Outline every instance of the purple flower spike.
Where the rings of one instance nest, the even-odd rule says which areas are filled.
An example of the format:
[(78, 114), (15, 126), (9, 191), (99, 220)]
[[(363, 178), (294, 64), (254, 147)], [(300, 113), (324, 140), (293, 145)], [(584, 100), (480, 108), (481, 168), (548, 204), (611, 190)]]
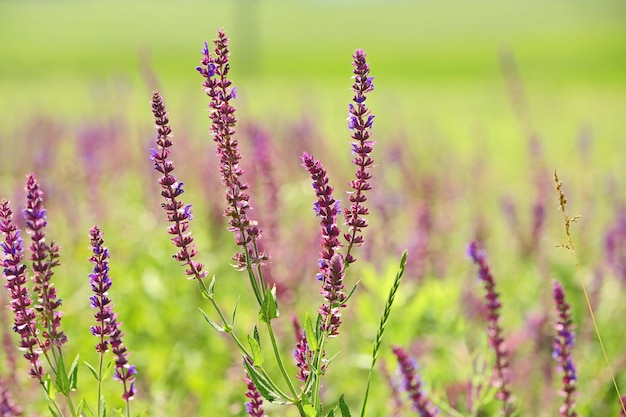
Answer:
[(221, 28), (218, 32), (218, 38), (214, 41), (215, 47), (211, 55), (207, 47), (203, 50), (202, 67), (201, 74), (205, 79), (203, 83), (204, 90), (210, 98), (210, 117), (212, 121), (211, 133), (217, 145), (216, 152), (220, 160), (219, 169), (222, 183), (226, 188), (226, 195), (227, 207), (224, 213), (229, 220), (229, 230), (234, 234), (236, 243), (242, 249), (232, 257), (240, 269), (244, 269), (253, 264), (259, 265), (265, 263), (269, 258), (269, 254), (260, 252), (257, 243), (262, 233), (256, 222), (248, 217), (248, 213), (251, 209), (249, 202), (250, 197), (247, 192), (248, 184), (242, 181), (243, 170), (240, 166), (241, 155), (238, 146), (238, 142), (234, 137), (236, 124), (235, 109), (229, 102), (237, 97), (237, 91), (228, 78), (230, 68), (229, 59), (228, 38)]
[(43, 194), (33, 174), (27, 176), (26, 193), (27, 203), (24, 212), (27, 232), (31, 234), (32, 243), (30, 247), (32, 265), (34, 273), (33, 279), (35, 284), (33, 290), (38, 299), (38, 309), (43, 327), (44, 350), (50, 350), (51, 344), (60, 347), (67, 342), (67, 338), (63, 331), (59, 330), (61, 322), (62, 312), (58, 311), (62, 301), (57, 298), (57, 291), (51, 280), (53, 273), (52, 268), (59, 265), (59, 247), (53, 242), (47, 244), (44, 230), (47, 223), (46, 216), (46, 211), (43, 206)]
[(398, 361), (400, 369), (404, 382), (404, 388), (411, 400), (415, 410), (418, 411), (421, 417), (433, 417), (438, 415), (439, 411), (430, 401), (423, 391), (421, 383), (417, 374), (417, 367), (414, 360), (400, 347), (394, 346), (392, 349)]
[(327, 332), (329, 338), (339, 335), (338, 329), (341, 323), (341, 317), (340, 308), (346, 308), (345, 301), (346, 297), (343, 291), (345, 286), (343, 282), (345, 264), (343, 256), (337, 252), (330, 260), (330, 266), (324, 279), (322, 285), (321, 293), (327, 302), (321, 306), (319, 310), (323, 320), (324, 325), (323, 330)]
[(185, 273), (190, 279), (202, 280), (207, 274), (203, 265), (192, 259), (197, 253), (189, 227), (189, 222), (192, 218), (191, 205), (186, 205), (181, 201), (177, 199), (184, 191), (182, 187), (183, 183), (178, 181), (172, 173), (175, 168), (174, 162), (168, 159), (172, 142), (168, 116), (160, 94), (155, 92), (152, 98), (152, 108), (156, 123), (158, 135), (156, 143), (159, 148), (150, 150), (151, 154), (150, 158), (154, 163), (155, 169), (162, 174), (159, 183), (163, 189), (161, 193), (165, 200), (162, 206), (166, 212), (168, 221), (173, 224), (167, 228), (168, 233), (174, 236), (171, 240), (179, 250), (173, 257), (186, 268)]
[(312, 359), (312, 353), (310, 350), (306, 336), (307, 335), (303, 331), (294, 351), (294, 355), (298, 372), (296, 376), (297, 379), (303, 382), (306, 382), (310, 374), (310, 369), (309, 364)]
[(509, 383), (508, 379), (509, 365), (508, 353), (506, 349), (500, 325), (500, 311), (501, 305), (494, 280), (489, 268), (485, 252), (479, 248), (477, 242), (473, 240), (468, 247), (467, 254), (478, 267), (478, 278), (483, 282), (486, 292), (486, 302), (489, 342), (495, 353), (496, 361), (495, 365), (496, 379), (493, 384), (498, 388), (497, 396), (502, 402), (502, 414), (507, 417), (512, 415), (514, 408), (513, 398), (509, 389)]
[(0, 244), (4, 255), (2, 260), (3, 272), (10, 300), (9, 308), (14, 312), (14, 331), (20, 335), (20, 348), (25, 351), (24, 356), (30, 363), (31, 367), (29, 372), (30, 376), (37, 379), (42, 383), (45, 372), (39, 359), (43, 347), (38, 339), (39, 331), (36, 326), (37, 317), (26, 285), (27, 281), (27, 269), (23, 262), (24, 255), (23, 250), (23, 242), (19, 231), (13, 222), (13, 214), (7, 200), (1, 199), (0, 204), (0, 230), (4, 235), (4, 241)]
[(258, 389), (251, 379), (245, 377), (244, 381), (247, 385), (247, 390), (245, 395), (250, 400), (245, 403), (246, 408), (246, 412), (249, 416), (254, 417), (266, 417), (265, 413), (264, 415), (263, 399)]
[(367, 94), (373, 90), (373, 77), (369, 76), (369, 65), (366, 61), (364, 51), (358, 48), (353, 56), (354, 76), (353, 90), (355, 94), (349, 108), (348, 126), (352, 133), (352, 151), (355, 156), (351, 162), (357, 166), (355, 179), (349, 183), (352, 189), (349, 198), (351, 203), (350, 207), (344, 209), (345, 221), (349, 228), (344, 237), (348, 243), (345, 261), (349, 264), (356, 260), (351, 253), (352, 247), (362, 245), (364, 241), (362, 231), (368, 225), (365, 216), (369, 215), (369, 210), (362, 204), (367, 201), (366, 192), (371, 189), (369, 170), (374, 162), (370, 155), (373, 149), (374, 143), (370, 138), (374, 117), (370, 112), (365, 103)]
[(113, 305), (107, 293), (112, 284), (109, 274), (109, 253), (108, 248), (104, 247), (103, 235), (97, 225), (90, 230), (90, 240), (92, 255), (89, 260), (93, 265), (93, 271), (89, 276), (92, 290), (95, 294), (89, 298), (91, 307), (98, 310), (94, 316), (98, 325), (90, 327), (91, 333), (100, 339), (95, 347), (96, 351), (101, 354), (105, 353), (111, 347), (112, 353), (116, 356), (114, 378), (123, 384), (124, 390), (122, 397), (127, 403), (132, 399), (136, 393), (134, 385), (136, 370), (134, 366), (128, 364), (128, 353), (122, 339), (124, 335), (121, 330), (121, 322), (117, 321), (117, 315), (113, 311)]
[(558, 363), (558, 370), (563, 373), (562, 382), (562, 391), (559, 392), (564, 398), (563, 404), (559, 409), (559, 415), (562, 417), (576, 417), (578, 413), (574, 412), (576, 387), (576, 369), (571, 354), (574, 344), (574, 327), (572, 323), (570, 312), (570, 305), (566, 302), (564, 289), (559, 281), (553, 279), (553, 298), (555, 303), (558, 320), (555, 328), (557, 332), (553, 344), (553, 356)]

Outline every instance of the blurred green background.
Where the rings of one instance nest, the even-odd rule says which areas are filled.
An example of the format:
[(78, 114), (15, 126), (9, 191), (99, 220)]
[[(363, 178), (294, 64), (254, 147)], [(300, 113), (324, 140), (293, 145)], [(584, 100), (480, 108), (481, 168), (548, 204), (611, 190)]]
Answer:
[[(291, 261), (308, 271), (286, 299), (281, 327), (286, 353), (291, 349), (290, 316), (316, 310), (316, 225), (310, 209), (314, 196), (297, 158), (306, 149), (325, 161), (339, 193), (351, 175), (346, 108), (351, 98), (351, 55), (357, 47), (366, 50), (376, 88), (368, 102), (374, 114), (379, 182), (372, 203), (371, 249), (364, 249), (363, 264), (356, 263), (350, 282), (363, 281), (346, 318), (346, 337), (333, 342), (346, 362), (329, 371), (326, 395), (330, 403), (344, 391), (355, 411), (362, 391), (353, 382), (362, 380), (380, 311), (399, 256), (416, 233), (414, 218), (424, 203), (432, 204), (434, 223), (429, 251), (439, 255), (444, 267), (431, 266), (420, 280), (410, 279), (398, 301), (396, 321), (389, 326), (388, 343), (411, 345), (423, 366), (424, 380), (443, 399), (454, 381), (475, 379), (475, 359), (487, 355), (480, 317), (466, 315), (467, 290), (479, 298), (482, 293), (462, 250), (481, 228), (480, 218), (489, 224), (487, 246), (502, 284), (505, 325), (521, 340), (534, 315), (551, 311), (548, 279), (555, 276), (566, 281), (581, 332), (581, 415), (616, 415), (617, 406), (589, 322), (571, 258), (552, 249), (563, 234), (553, 195), (539, 195), (532, 178), (547, 173), (558, 167), (575, 211), (587, 215), (581, 238), (582, 276), (588, 280), (603, 263), (602, 236), (625, 189), (623, 141), (626, 133), (626, 4), (622, 1), (371, 1), (12, 1), (0, 0), (0, 183), (1, 194), (11, 199), (18, 214), (24, 175), (35, 170), (48, 194), (49, 233), (63, 248), (57, 284), (64, 300), (71, 353), (93, 363), (92, 342), (84, 323), (89, 316), (87, 231), (95, 221), (101, 224), (112, 253), (113, 293), (140, 376), (136, 411), (147, 409), (149, 415), (244, 415), (240, 363), (230, 344), (203, 322), (197, 307), (209, 308), (172, 260), (154, 173), (147, 156), (155, 136), (149, 100), (154, 89), (162, 91), (176, 137), (175, 161), (195, 211), (194, 232), (202, 260), (221, 280), (218, 285), (224, 304), (232, 307), (238, 294), (251, 295), (228, 264), (235, 247), (220, 215), (222, 200), (200, 76), (195, 71), (204, 41), (211, 41), (222, 26), (231, 39), (232, 78), (238, 87), (237, 108), (245, 157), (255, 153), (245, 141), (247, 125), (261, 125), (275, 142), (274, 176), (279, 181), (283, 243), (272, 242), (277, 276), (290, 274)], [(527, 258), (507, 225), (498, 202), (503, 195), (512, 196), (524, 214), (536, 198), (547, 198), (549, 232), (540, 245), (542, 256)], [(603, 301), (599, 317), (616, 369), (624, 365), (622, 335), (615, 330), (625, 310), (619, 307), (620, 282), (607, 279), (598, 294)], [(516, 387), (527, 415), (553, 415), (557, 399), (548, 395), (558, 383), (558, 376), (527, 384), (521, 375)], [(386, 415), (389, 388), (379, 378), (370, 415)], [(534, 358), (532, 348), (522, 344), (519, 356), (536, 359), (529, 364), (518, 358), (517, 366), (531, 368), (550, 362), (549, 350)], [(39, 396), (23, 388), (21, 400), (34, 414)], [(257, 311), (241, 307), (242, 334)], [(251, 182), (262, 186), (263, 174), (252, 170)], [(109, 395), (114, 399), (120, 388), (111, 383)], [(255, 191), (260, 207), (266, 204), (261, 191)], [(243, 159), (246, 169), (256, 163)]]

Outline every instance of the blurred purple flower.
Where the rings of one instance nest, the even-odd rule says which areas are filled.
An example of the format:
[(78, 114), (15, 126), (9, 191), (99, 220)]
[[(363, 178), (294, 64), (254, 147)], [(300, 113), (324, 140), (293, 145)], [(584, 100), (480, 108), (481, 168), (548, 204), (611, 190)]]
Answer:
[(620, 207), (616, 210), (617, 214), (612, 226), (610, 226), (605, 235), (605, 243), (604, 241), (606, 261), (614, 272), (624, 285), (626, 285), (626, 210), (624, 207)]
[(150, 149), (150, 158), (154, 163), (154, 168), (163, 175), (158, 181), (162, 188), (161, 194), (165, 200), (162, 206), (166, 213), (168, 221), (172, 223), (167, 229), (169, 234), (173, 235), (172, 242), (179, 250), (173, 257), (185, 267), (185, 274), (191, 279), (201, 280), (206, 277), (207, 273), (204, 269), (204, 265), (192, 259), (197, 253), (189, 227), (189, 222), (191, 218), (191, 205), (186, 205), (177, 198), (184, 192), (182, 182), (178, 182), (176, 178), (172, 173), (175, 168), (173, 161), (167, 159), (170, 153), (169, 149), (172, 145), (171, 134), (167, 112), (159, 92), (154, 92), (152, 99), (152, 109), (157, 127), (158, 136), (156, 142), (158, 149)]
[(404, 388), (411, 400), (415, 410), (418, 411), (421, 417), (433, 417), (439, 414), (439, 410), (433, 405), (423, 391), (422, 385), (417, 374), (417, 367), (415, 362), (400, 346), (394, 346), (392, 349), (398, 361), (399, 369), (404, 381)]
[(109, 345), (116, 358), (114, 378), (123, 384), (124, 390), (122, 397), (126, 402), (132, 399), (136, 393), (134, 383), (137, 372), (134, 366), (128, 364), (128, 352), (122, 341), (124, 334), (121, 330), (121, 322), (117, 321), (117, 315), (113, 311), (113, 305), (107, 293), (112, 284), (109, 274), (109, 253), (108, 248), (104, 247), (103, 235), (97, 225), (90, 230), (90, 242), (92, 254), (89, 260), (94, 265), (93, 271), (89, 276), (92, 289), (94, 295), (90, 297), (91, 307), (98, 310), (95, 315), (97, 325), (91, 327), (91, 333), (101, 339), (95, 348), (98, 353), (106, 353)]
[(46, 211), (43, 206), (43, 193), (40, 189), (33, 173), (27, 177), (26, 192), (27, 203), (24, 212), (27, 232), (31, 234), (32, 243), (30, 247), (32, 266), (34, 273), (33, 279), (34, 283), (33, 291), (38, 299), (38, 305), (36, 309), (39, 313), (43, 327), (44, 350), (50, 350), (51, 344), (60, 347), (67, 342), (67, 338), (63, 331), (59, 330), (61, 322), (62, 312), (57, 311), (63, 301), (57, 298), (57, 291), (51, 280), (53, 273), (52, 268), (59, 265), (59, 247), (52, 241), (48, 246), (44, 230), (47, 223), (46, 216)]
[(20, 335), (20, 348), (25, 351), (24, 356), (30, 363), (31, 367), (29, 372), (30, 376), (37, 379), (42, 383), (45, 372), (39, 359), (43, 346), (38, 339), (37, 318), (29, 292), (26, 286), (27, 280), (27, 269), (23, 262), (24, 255), (23, 250), (23, 242), (19, 231), (13, 222), (13, 214), (7, 200), (1, 199), (0, 204), (0, 230), (5, 236), (4, 241), (0, 244), (4, 255), (2, 263), (4, 276), (10, 300), (9, 308), (14, 312), (14, 331)]
[(558, 318), (555, 328), (557, 332), (553, 344), (553, 356), (558, 363), (558, 370), (563, 373), (562, 381), (563, 385), (560, 393), (564, 398), (563, 404), (559, 409), (559, 415), (562, 417), (576, 417), (577, 413), (574, 410), (575, 403), (576, 381), (577, 380), (576, 369), (571, 354), (574, 344), (575, 335), (570, 313), (570, 305), (566, 302), (564, 289), (559, 281), (553, 279), (553, 297)]
[(502, 330), (500, 326), (500, 311), (501, 305), (494, 280), (489, 268), (485, 252), (479, 248), (477, 241), (473, 241), (468, 245), (467, 255), (478, 267), (478, 278), (483, 282), (486, 292), (486, 301), (489, 343), (494, 350), (496, 363), (495, 364), (496, 380), (494, 384), (498, 389), (497, 396), (502, 402), (502, 412), (504, 416), (508, 416), (512, 415), (514, 408), (513, 399), (509, 387), (508, 375), (509, 371), (509, 359), (502, 334)]
[(355, 94), (353, 98), (353, 103), (349, 104), (349, 128), (352, 132), (352, 151), (355, 157), (351, 162), (357, 166), (356, 179), (351, 181), (350, 185), (353, 190), (349, 195), (350, 207), (344, 209), (345, 221), (349, 228), (344, 237), (348, 243), (345, 259), (346, 263), (350, 264), (356, 260), (351, 253), (352, 246), (361, 246), (364, 242), (362, 231), (368, 224), (364, 217), (369, 214), (369, 210), (363, 204), (367, 199), (365, 192), (371, 189), (369, 170), (374, 162), (370, 155), (373, 149), (374, 142), (370, 140), (370, 131), (372, 127), (374, 118), (365, 104), (366, 94), (374, 89), (372, 82), (373, 77), (369, 76), (369, 65), (366, 61), (364, 50), (357, 49), (353, 56), (354, 76), (353, 90)]
[(18, 417), (23, 415), (21, 408), (14, 402), (13, 396), (11, 392), (8, 387), (7, 381), (0, 377), (0, 417)]

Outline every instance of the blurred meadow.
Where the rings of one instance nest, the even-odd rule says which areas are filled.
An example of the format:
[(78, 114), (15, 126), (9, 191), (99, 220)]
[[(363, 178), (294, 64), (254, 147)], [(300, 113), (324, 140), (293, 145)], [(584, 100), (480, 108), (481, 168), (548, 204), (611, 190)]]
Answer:
[[(9, 199), (16, 214), (23, 207), (25, 175), (33, 171), (43, 186), (48, 217), (47, 234), (61, 246), (61, 264), (53, 278), (63, 303), (68, 356), (95, 363), (89, 303), (89, 228), (98, 222), (111, 253), (112, 296), (138, 375), (133, 411), (151, 416), (245, 416), (242, 363), (230, 340), (211, 329), (198, 310), (210, 308), (173, 259), (155, 171), (149, 157), (156, 135), (149, 99), (156, 88), (163, 94), (174, 135), (173, 157), (195, 215), (191, 225), (201, 260), (217, 280), (217, 298), (229, 311), (241, 295), (237, 322), (243, 335), (251, 331), (257, 315), (245, 275), (231, 267), (235, 244), (222, 215), (225, 205), (201, 78), (196, 71), (204, 41), (212, 41), (221, 26), (231, 39), (231, 78), (238, 89), (237, 130), (256, 220), (265, 232), (264, 244), (272, 255), (270, 278), (278, 283), (281, 316), (278, 326), (286, 353), (295, 347), (291, 317), (314, 313), (321, 303), (316, 275), (320, 228), (311, 207), (315, 199), (308, 174), (299, 164), (303, 150), (323, 161), (339, 200), (354, 174), (346, 118), (351, 95), (351, 56), (357, 48), (365, 49), (376, 89), (367, 101), (374, 116), (375, 159), (366, 242), (347, 276), (347, 288), (361, 281), (345, 312), (342, 333), (328, 348), (339, 355), (326, 374), (324, 396), (331, 405), (343, 392), (354, 413), (360, 403), (378, 321), (402, 251), (409, 249), (408, 267), (382, 347), (381, 364), (393, 375), (397, 367), (389, 346), (402, 345), (417, 359), (423, 383), (438, 404), (448, 403), (468, 416), (467, 388), (471, 382), (490, 380), (481, 362), (491, 363), (483, 314), (483, 289), (465, 252), (468, 242), (478, 238), (486, 249), (501, 297), (504, 334), (512, 356), (512, 389), (522, 415), (543, 417), (558, 413), (560, 380), (552, 355), (554, 313), (550, 280), (557, 277), (565, 286), (577, 330), (578, 406), (579, 416), (618, 416), (619, 404), (589, 316), (580, 282), (586, 283), (618, 385), (626, 392), (626, 361), (623, 296), (626, 285), (626, 154), (622, 149), (626, 131), (626, 3), (617, 0), (439, 1), (316, 0), (286, 1), (20, 1), (0, 0), (0, 195)], [(572, 229), (580, 270), (571, 254), (554, 246), (566, 239), (552, 176), (556, 167), (564, 184), (569, 213), (583, 215)], [(24, 370), (14, 394), (28, 415), (47, 415), (42, 391), (27, 376), (27, 362), (20, 357), (17, 364)], [(392, 408), (391, 389), (380, 373), (375, 379), (368, 416), (388, 416)], [(120, 384), (110, 382), (105, 389), (112, 407), (122, 407)], [(87, 368), (80, 368), (82, 393), (95, 402)], [(266, 404), (269, 416), (297, 414)], [(496, 401), (480, 415), (497, 415)], [(2, 326), (11, 327), (8, 312)]]

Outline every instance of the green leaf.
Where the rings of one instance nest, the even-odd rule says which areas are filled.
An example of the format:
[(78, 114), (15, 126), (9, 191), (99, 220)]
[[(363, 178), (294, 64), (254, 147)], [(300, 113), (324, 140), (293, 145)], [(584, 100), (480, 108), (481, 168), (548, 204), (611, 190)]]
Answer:
[(260, 344), (260, 337), (257, 326), (256, 325), (254, 326), (253, 335), (254, 339)]
[(109, 361), (101, 376), (102, 381), (103, 380), (109, 377), (112, 373), (115, 366), (115, 360), (110, 360), (112, 361)]
[(60, 362), (57, 367), (57, 372), (55, 378), (55, 384), (60, 393), (64, 395), (64, 396), (68, 396), (70, 392), (70, 381), (65, 368), (64, 363)]
[(84, 365), (88, 368), (96, 380), (97, 381), (99, 381), (98, 371), (92, 365), (85, 361), (83, 361)]
[(278, 405), (292, 404), (292, 401), (276, 392), (273, 388), (270, 382), (254, 367), (246, 360), (244, 360), (244, 364), (248, 373), (248, 375), (255, 385), (265, 400)]
[(233, 310), (232, 317), (231, 325), (235, 326), (234, 325), (236, 313), (240, 300), (240, 296), (238, 296), (236, 301), (235, 306)]
[(307, 417), (317, 417), (317, 413), (314, 406), (310, 404), (304, 404), (303, 407), (303, 409)]
[(344, 399), (344, 395), (341, 395), (339, 399), (339, 406), (342, 416), (343, 417), (351, 417), (351, 414), (348, 406)]
[(51, 378), (49, 374), (45, 374), (45, 379), (43, 382), (43, 387), (46, 393), (48, 399), (53, 402), (55, 401), (55, 389), (51, 381)]
[(79, 355), (77, 355), (74, 360), (70, 368), (69, 383), (69, 387), (71, 391), (76, 391), (77, 387), (78, 377), (78, 365)]
[(249, 335), (248, 336), (248, 341), (250, 345), (253, 356), (253, 365), (256, 366), (260, 366), (262, 365), (264, 361), (260, 344), (259, 343), (256, 339)]
[(96, 417), (96, 416), (87, 403), (83, 397), (78, 405), (77, 410), (78, 415), (82, 415), (81, 412), (84, 412), (86, 415), (86, 417)]
[(309, 348), (313, 352), (317, 352), (319, 348), (318, 338), (314, 329), (313, 328), (312, 320), (308, 313), (307, 313), (305, 317), (305, 332)]
[(48, 408), (52, 416), (53, 417), (58, 417), (58, 415), (54, 409), (53, 410), (52, 406), (48, 406)]
[(263, 301), (263, 305), (261, 310), (259, 319), (263, 322), (269, 323), (271, 320), (279, 317), (279, 313), (276, 292), (276, 287), (275, 285), (270, 289), (269, 287), (267, 290)]
[(225, 332), (226, 330), (214, 321), (201, 309), (200, 310), (204, 317), (207, 322), (215, 329), (219, 332)]
[(335, 413), (336, 409), (335, 407), (334, 409), (330, 410), (327, 416), (328, 417), (335, 417)]
[(215, 275), (213, 275), (209, 284), (208, 289), (205, 285), (203, 281), (198, 283), (200, 287), (200, 291), (204, 299), (213, 299), (215, 286), (215, 282), (216, 278)]

